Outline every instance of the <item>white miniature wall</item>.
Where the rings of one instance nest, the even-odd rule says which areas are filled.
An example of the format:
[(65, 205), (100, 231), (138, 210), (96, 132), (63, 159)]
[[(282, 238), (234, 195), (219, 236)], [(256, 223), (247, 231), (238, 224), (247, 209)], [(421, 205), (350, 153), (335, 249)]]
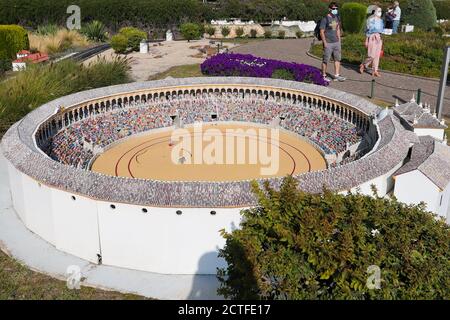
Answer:
[[(95, 263), (97, 262), (97, 254), (101, 254), (103, 264), (145, 271), (168, 274), (216, 274), (216, 267), (225, 267), (225, 261), (217, 256), (218, 251), (226, 242), (220, 234), (221, 228), (230, 231), (240, 225), (240, 208), (215, 209), (211, 208), (167, 208), (145, 207), (147, 213), (142, 206), (102, 202), (48, 187), (23, 174), (8, 163), (11, 191), (14, 207), (26, 227), (62, 251), (66, 252)], [(177, 214), (178, 209), (183, 213)], [(214, 216), (210, 211), (215, 211)]]
[(418, 170), (414, 170), (409, 172), (396, 176), (395, 181), (395, 187), (394, 194), (398, 200), (407, 204), (419, 204), (422, 200), (427, 205), (426, 209), (433, 212), (436, 212), (437, 207), (440, 196), (440, 189), (423, 174)]
[(432, 136), (432, 137), (442, 141), (444, 137), (444, 129), (440, 129), (422, 128), (415, 128), (413, 132), (419, 136), (425, 136), (429, 135)]
[(384, 196), (391, 191), (394, 187), (394, 180), (392, 176), (394, 172), (398, 170), (402, 165), (402, 163), (398, 163), (395, 167), (385, 174), (366, 182), (362, 184), (358, 187), (351, 190), (353, 192), (359, 192), (365, 195), (373, 196), (372, 188), (372, 184), (376, 187), (378, 196)]

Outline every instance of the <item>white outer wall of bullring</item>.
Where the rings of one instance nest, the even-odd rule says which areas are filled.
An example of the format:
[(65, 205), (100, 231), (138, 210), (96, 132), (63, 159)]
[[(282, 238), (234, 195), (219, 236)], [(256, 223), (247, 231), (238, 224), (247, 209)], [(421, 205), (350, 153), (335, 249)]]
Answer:
[[(241, 217), (239, 208), (168, 208), (146, 207), (147, 213), (142, 212), (143, 206), (114, 203), (115, 209), (110, 208), (111, 203), (99, 201), (52, 188), (38, 182), (24, 174), (8, 163), (8, 171), (14, 208), (26, 227), (60, 250), (74, 255), (94, 263), (98, 263), (97, 254), (102, 254), (102, 264), (165, 274), (216, 274), (216, 268), (226, 266), (225, 261), (217, 256), (218, 250), (224, 246), (225, 240), (220, 233), (221, 228), (230, 231), (239, 226)], [(181, 216), (176, 214), (176, 210), (182, 210)], [(210, 214), (212, 210), (216, 211), (215, 215)], [(71, 199), (74, 195), (76, 200)]]
[[(145, 207), (149, 212), (144, 213), (141, 206), (100, 201), (52, 188), (38, 182), (19, 171), (8, 162), (8, 169), (14, 208), (26, 227), (60, 250), (94, 263), (98, 262), (97, 254), (102, 254), (102, 264), (164, 274), (216, 274), (216, 268), (226, 266), (225, 261), (217, 256), (218, 250), (224, 246), (226, 240), (220, 235), (220, 230), (224, 229), (229, 232), (240, 226), (242, 208), (171, 208)], [(379, 196), (384, 196), (392, 187), (392, 174), (401, 164), (391, 172), (365, 183), (358, 189), (362, 194), (373, 195), (370, 187), (373, 183), (377, 187)], [(176, 214), (176, 210), (182, 210), (181, 216)], [(211, 215), (212, 210), (216, 211), (216, 215)], [(115, 209), (111, 209), (111, 204), (115, 205)]]

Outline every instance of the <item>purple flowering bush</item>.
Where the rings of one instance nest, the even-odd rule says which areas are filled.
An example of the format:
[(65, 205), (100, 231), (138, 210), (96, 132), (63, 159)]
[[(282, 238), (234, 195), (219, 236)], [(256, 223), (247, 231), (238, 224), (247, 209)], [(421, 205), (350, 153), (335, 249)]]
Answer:
[(284, 70), (292, 74), (295, 81), (311, 83), (324, 86), (329, 85), (323, 78), (321, 72), (318, 68), (308, 65), (262, 58), (247, 54), (224, 53), (213, 56), (202, 63), (201, 70), (203, 74), (211, 76), (233, 76), (250, 77), (271, 78), (276, 77), (280, 70)]

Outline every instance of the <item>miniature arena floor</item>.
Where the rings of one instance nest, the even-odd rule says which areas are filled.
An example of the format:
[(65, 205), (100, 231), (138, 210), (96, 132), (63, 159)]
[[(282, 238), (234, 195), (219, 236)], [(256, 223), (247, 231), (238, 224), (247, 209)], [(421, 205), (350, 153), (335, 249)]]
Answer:
[(274, 177), (326, 169), (326, 163), (323, 157), (311, 144), (288, 132), (279, 130), (279, 135), (267, 128), (247, 125), (222, 124), (210, 125), (203, 124), (201, 131), (191, 127), (182, 130), (166, 130), (130, 137), (101, 154), (95, 161), (92, 166), (93, 171), (109, 175), (127, 177), (168, 181), (232, 181)]
[(51, 276), (65, 282), (68, 277), (66, 273), (68, 266), (79, 266), (83, 278), (82, 285), (103, 289), (135, 294), (158, 299), (221, 299), (216, 292), (219, 285), (216, 275), (172, 275), (152, 273), (102, 265), (97, 265), (58, 250), (47, 242), (26, 228), (12, 207), (6, 161), (4, 157), (0, 152), (0, 249), (31, 269)]

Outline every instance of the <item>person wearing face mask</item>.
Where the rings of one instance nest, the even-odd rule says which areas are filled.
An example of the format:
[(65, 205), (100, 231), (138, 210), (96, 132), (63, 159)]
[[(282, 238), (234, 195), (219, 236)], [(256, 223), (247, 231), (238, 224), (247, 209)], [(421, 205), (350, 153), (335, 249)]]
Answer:
[(335, 2), (331, 2), (329, 6), (329, 12), (326, 17), (323, 18), (320, 23), (320, 36), (323, 43), (323, 51), (322, 72), (323, 76), (326, 81), (330, 82), (331, 80), (327, 75), (327, 66), (333, 54), (335, 69), (334, 81), (343, 81), (346, 79), (340, 75), (341, 47), (341, 26), (340, 21), (338, 15), (338, 7)]
[(372, 75), (377, 77), (381, 76), (378, 71), (379, 63), (382, 47), (382, 40), (381, 35), (384, 29), (384, 24), (382, 18), (382, 10), (379, 6), (374, 6), (373, 13), (367, 20), (366, 29), (366, 36), (365, 45), (368, 50), (367, 58), (365, 60), (360, 66), (360, 73), (363, 73), (365, 69), (372, 65)]

